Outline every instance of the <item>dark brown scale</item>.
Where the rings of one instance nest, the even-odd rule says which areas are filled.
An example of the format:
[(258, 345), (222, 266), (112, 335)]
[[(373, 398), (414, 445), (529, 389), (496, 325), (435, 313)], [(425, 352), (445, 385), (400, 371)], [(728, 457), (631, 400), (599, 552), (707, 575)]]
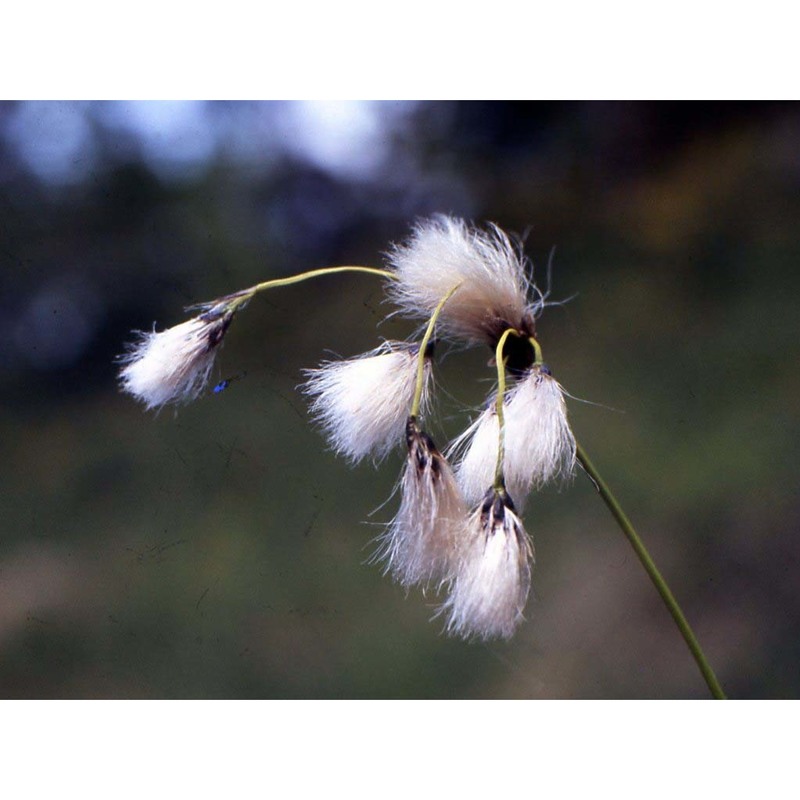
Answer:
[[(199, 318), (204, 321), (210, 322), (215, 320), (230, 312), (230, 307), (233, 301), (238, 300), (245, 296), (250, 294), (250, 290), (246, 289), (226, 295), (210, 302), (195, 305), (187, 307), (187, 311), (199, 310), (202, 311)], [(237, 309), (243, 309), (247, 303), (245, 302), (236, 303)]]
[(491, 487), (487, 492), (482, 502), (481, 509), (481, 520), (484, 528), (490, 528), (492, 534), (496, 528), (502, 526), (504, 522), (506, 509), (512, 512), (515, 511), (514, 503), (504, 488), (499, 490)]
[(416, 463), (417, 470), (421, 473), (429, 466), (434, 477), (437, 478), (441, 475), (443, 457), (437, 448), (431, 437), (420, 428), (415, 417), (408, 417), (406, 428), (406, 441), (410, 456)]
[(531, 337), (535, 337), (536, 333), (535, 328), (535, 321), (532, 316), (526, 315), (520, 320), (513, 322), (503, 318), (494, 316), (486, 320), (484, 324), (484, 329), (491, 342), (492, 346), (495, 347), (504, 332), (509, 329), (514, 329), (524, 338)]
[(495, 525), (500, 524), (504, 521), (505, 513), (505, 506), (504, 499), (500, 493), (497, 493), (492, 508), (492, 514)]
[[(208, 330), (206, 350), (209, 351), (214, 349), (221, 342), (233, 319), (234, 313), (228, 313), (220, 319), (212, 323)], [(203, 319), (205, 315), (200, 317)]]
[(419, 435), (422, 442), (427, 451), (433, 456), (440, 456), (438, 449), (433, 441), (429, 435), (423, 431), (420, 431)]
[(416, 417), (412, 416), (409, 416), (406, 426), (406, 439), (407, 447), (410, 452), (419, 432), (419, 428), (417, 424)]
[(504, 508), (501, 494), (494, 488), (492, 488), (487, 491), (482, 502), (481, 509), (481, 521), (484, 529), (488, 529), (492, 532), (499, 521), (501, 524), (504, 517)]
[(489, 491), (482, 502), (480, 511), (481, 527), (485, 530), (489, 525), (489, 516), (493, 503), (494, 495), (492, 490)]

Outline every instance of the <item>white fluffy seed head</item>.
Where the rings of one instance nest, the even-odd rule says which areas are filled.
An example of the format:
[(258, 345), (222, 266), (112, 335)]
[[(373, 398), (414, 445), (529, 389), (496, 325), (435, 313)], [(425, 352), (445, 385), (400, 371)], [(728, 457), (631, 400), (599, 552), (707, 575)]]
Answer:
[(491, 489), (470, 517), (467, 526), (467, 537), (456, 576), (452, 582), (448, 598), (438, 613), (447, 616), (446, 629), (449, 634), (468, 639), (488, 640), (498, 638), (509, 639), (524, 619), (523, 614), (530, 588), (533, 547), (508, 495)]
[[(568, 420), (563, 390), (545, 365), (538, 365), (531, 368), (508, 393), (504, 402), (505, 440), (504, 477), (510, 494), (522, 503), (529, 492), (554, 479), (570, 477), (574, 471), (576, 459), (576, 444)], [(460, 487), (468, 503), (477, 503), (483, 495), (486, 486), (492, 483), (496, 466), (499, 440), (499, 429), (494, 400), (476, 420), (453, 444), (453, 450), (464, 450), (456, 470)]]
[(462, 220), (445, 216), (438, 216), (417, 224), (408, 242), (394, 247), (388, 254), (389, 263), (396, 277), (388, 286), (389, 296), (405, 315), (415, 318), (428, 318), (441, 299), (453, 286), (460, 284), (459, 289), (442, 310), (438, 325), (444, 334), (474, 344), (483, 342), (493, 346), (505, 329), (512, 327), (530, 335), (534, 333), (534, 317), (541, 308), (541, 297), (531, 304), (528, 294), (537, 292), (526, 275), (526, 262), (503, 231), (493, 225), (486, 231), (470, 227)]
[(120, 388), (145, 404), (147, 409), (156, 409), (170, 403), (186, 403), (197, 397), (207, 384), (217, 350), (233, 317), (234, 312), (215, 309), (160, 332), (140, 333), (140, 338), (120, 360), (124, 364), (119, 373)]
[(373, 560), (385, 562), (385, 571), (406, 588), (418, 584), (425, 588), (432, 584), (438, 586), (451, 578), (458, 555), (459, 537), (463, 532), (467, 509), (449, 464), (428, 435), (421, 429), (413, 416), (407, 423), (408, 456), (401, 481), (401, 504), (396, 516), (381, 539)]
[[(320, 368), (306, 371), (308, 379), (302, 388), (312, 398), (311, 413), (325, 433), (333, 450), (355, 463), (370, 455), (376, 463), (383, 459), (402, 438), (405, 425), (414, 396), (417, 376), (419, 347), (400, 342), (386, 342), (374, 350), (352, 359), (324, 363)], [(426, 406), (431, 372), (430, 359), (425, 359), (422, 407)]]

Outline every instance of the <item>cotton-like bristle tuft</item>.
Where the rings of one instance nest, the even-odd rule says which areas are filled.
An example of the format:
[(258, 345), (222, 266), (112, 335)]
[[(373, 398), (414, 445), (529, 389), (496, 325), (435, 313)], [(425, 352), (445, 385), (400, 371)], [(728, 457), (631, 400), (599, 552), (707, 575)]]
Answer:
[(443, 334), (471, 343), (487, 343), (493, 346), (506, 328), (512, 327), (532, 336), (535, 316), (542, 304), (530, 303), (528, 293), (533, 287), (526, 275), (526, 264), (505, 233), (494, 225), (487, 231), (468, 227), (463, 220), (444, 216), (418, 223), (407, 243), (396, 246), (387, 256), (397, 279), (389, 282), (387, 293), (405, 315), (414, 318), (428, 318), (443, 296), (454, 286), (460, 284), (458, 291), (442, 310), (439, 322)]
[(491, 489), (471, 516), (467, 525), (468, 539), (463, 551), (459, 567), (446, 601), (437, 613), (447, 616), (447, 633), (463, 638), (486, 640), (511, 637), (524, 619), (523, 614), (530, 588), (533, 547), (508, 495)]
[[(485, 494), (487, 486), (493, 483), (497, 463), (499, 442), (499, 429), (493, 401), (487, 407), (467, 429), (451, 443), (448, 449), (448, 455), (452, 458), (460, 456), (455, 467), (456, 479), (467, 503), (473, 506), (479, 503)], [(510, 478), (505, 476), (506, 483), (512, 496), (519, 497), (518, 488)]]
[[(307, 370), (308, 380), (302, 387), (304, 392), (314, 399), (311, 405), (311, 413), (324, 431), (334, 451), (355, 463), (370, 455), (377, 464), (402, 440), (405, 425), (414, 396), (417, 376), (419, 347), (400, 342), (387, 342), (374, 350), (352, 359), (327, 362), (317, 369)], [(431, 373), (430, 360), (425, 360), (422, 406), (424, 410), (427, 402), (427, 389)]]
[(139, 341), (131, 346), (129, 352), (120, 358), (124, 366), (119, 371), (120, 388), (145, 404), (147, 409), (156, 409), (170, 403), (186, 403), (197, 397), (207, 384), (217, 350), (233, 317), (233, 312), (219, 312), (205, 313), (161, 332), (141, 333)]
[[(576, 444), (568, 420), (563, 390), (543, 364), (532, 368), (509, 392), (504, 403), (505, 433), (505, 455), (503, 469), (506, 485), (511, 495), (520, 499), (520, 506), (531, 489), (561, 477), (569, 477), (575, 472)], [(452, 450), (465, 449), (456, 469), (459, 484), (468, 503), (477, 503), (482, 496), (486, 486), (492, 483), (496, 466), (499, 436), (498, 422), (493, 401), (470, 427), (453, 443)]]
[(401, 504), (396, 516), (381, 539), (374, 560), (385, 561), (385, 569), (401, 584), (406, 587), (418, 584), (424, 588), (430, 585), (440, 585), (452, 576), (460, 542), (458, 536), (463, 533), (467, 510), (450, 467), (429, 436), (420, 429), (416, 419), (410, 418), (407, 424), (408, 455), (401, 482)]

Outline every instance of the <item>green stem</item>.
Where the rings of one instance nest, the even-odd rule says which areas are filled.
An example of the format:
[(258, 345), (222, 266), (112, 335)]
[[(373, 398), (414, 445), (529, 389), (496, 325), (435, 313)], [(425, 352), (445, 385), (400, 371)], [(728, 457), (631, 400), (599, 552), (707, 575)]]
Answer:
[(579, 443), (577, 449), (577, 457), (588, 475), (594, 482), (598, 492), (614, 517), (633, 548), (672, 616), (697, 664), (715, 700), (727, 698), (716, 676), (706, 658), (697, 639), (671, 591), (617, 500), (588, 457)]
[(359, 266), (342, 266), (316, 269), (284, 278), (274, 279), (262, 282), (248, 288), (226, 295), (211, 302), (190, 306), (186, 310), (194, 310), (201, 309), (205, 313), (220, 314), (224, 313), (232, 315), (244, 308), (255, 295), (262, 291), (294, 284), (310, 279), (327, 275), (345, 272), (358, 272), (376, 275), (394, 280), (397, 276), (391, 271), (371, 267)]
[[(498, 491), (504, 488), (504, 462), (505, 440), (504, 403), (504, 398), (506, 387), (505, 360), (502, 354), (507, 338), (511, 335), (522, 336), (521, 332), (509, 327), (501, 336), (496, 346), (496, 364), (498, 379), (498, 388), (495, 405), (498, 422), (498, 453), (493, 487)], [(533, 337), (527, 337), (534, 351), (534, 366), (543, 364), (542, 350), (537, 340)]]
[(538, 342), (534, 337), (529, 337), (528, 340), (534, 350), (535, 359), (534, 362), (534, 366), (543, 364), (543, 360), (542, 351), (541, 347)]
[(260, 291), (290, 285), (321, 276), (345, 272), (359, 272), (378, 275), (382, 277), (394, 279), (395, 275), (390, 271), (371, 267), (359, 266), (342, 266), (338, 267), (320, 268), (284, 278), (280, 278), (262, 282), (245, 291), (251, 297)]
[(410, 417), (417, 417), (419, 413), (422, 397), (424, 385), (424, 379), (426, 351), (436, 323), (441, 311), (446, 303), (455, 292), (459, 288), (461, 284), (459, 283), (448, 291), (438, 304), (435, 309), (431, 317), (419, 348), (415, 392), (410, 413)]
[(216, 311), (233, 314), (244, 308), (255, 295), (262, 291), (294, 284), (310, 279), (327, 275), (345, 272), (358, 272), (377, 275), (385, 278), (396, 279), (396, 275), (390, 271), (371, 267), (359, 266), (342, 266), (317, 269), (282, 278), (274, 279), (262, 282), (248, 288), (229, 294), (210, 303), (203, 303), (196, 306), (189, 306), (187, 310), (199, 309)]
[(504, 400), (506, 385), (505, 362), (503, 351), (506, 341), (510, 335), (519, 335), (515, 329), (509, 327), (501, 336), (496, 346), (495, 358), (498, 382), (498, 388), (495, 403), (496, 416), (498, 421), (498, 450), (493, 487), (497, 491), (504, 489), (504, 463), (505, 441)]

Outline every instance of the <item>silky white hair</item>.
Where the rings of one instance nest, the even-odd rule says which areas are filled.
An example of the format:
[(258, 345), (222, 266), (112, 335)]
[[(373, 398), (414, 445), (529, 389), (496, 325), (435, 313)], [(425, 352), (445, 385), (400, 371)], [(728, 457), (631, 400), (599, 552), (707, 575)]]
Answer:
[(395, 517), (379, 540), (379, 547), (372, 560), (385, 562), (385, 572), (390, 573), (395, 580), (407, 588), (418, 583), (424, 589), (433, 584), (438, 588), (452, 576), (467, 513), (467, 507), (459, 490), (450, 466), (428, 435), (420, 429), (415, 419), (410, 417), (407, 426), (408, 454), (400, 484), (401, 500), (399, 509)]
[[(510, 494), (517, 499), (521, 508), (530, 490), (560, 477), (570, 477), (574, 472), (576, 460), (576, 443), (568, 421), (563, 389), (542, 364), (531, 368), (508, 393), (504, 401), (505, 443), (503, 474)], [(479, 502), (487, 485), (491, 485), (494, 478), (499, 444), (499, 427), (494, 401), (450, 447), (451, 452), (464, 451), (456, 469), (457, 479), (467, 501), (472, 504)]]
[(446, 615), (446, 632), (463, 638), (486, 640), (498, 638), (509, 639), (524, 619), (523, 614), (531, 584), (531, 566), (534, 556), (533, 546), (507, 494), (492, 489), (471, 515), (466, 526), (466, 543), (462, 552), (458, 569), (445, 602), (439, 609), (437, 615)]
[[(542, 306), (543, 300), (526, 275), (526, 261), (501, 229), (492, 224), (487, 231), (469, 227), (463, 220), (446, 216), (438, 216), (417, 223), (408, 242), (396, 246), (386, 255), (397, 279), (388, 282), (387, 291), (390, 298), (400, 309), (401, 313), (413, 318), (428, 318), (441, 299), (453, 286), (460, 284), (458, 291), (442, 309), (438, 323), (444, 334), (471, 343), (488, 343), (492, 346), (507, 327), (529, 329)], [(538, 295), (538, 300), (529, 303), (528, 294)]]
[[(377, 465), (402, 439), (405, 425), (415, 393), (418, 364), (419, 346), (387, 341), (368, 353), (346, 360), (325, 362), (321, 367), (304, 371), (308, 377), (301, 390), (314, 399), (310, 407), (312, 415), (324, 431), (334, 451), (355, 463), (370, 455)], [(422, 408), (426, 408), (431, 370), (430, 359), (426, 358), (424, 367)]]
[(169, 403), (186, 403), (196, 398), (207, 385), (218, 347), (232, 318), (232, 314), (213, 315), (203, 314), (160, 332), (141, 332), (139, 341), (130, 346), (128, 352), (119, 359), (124, 364), (119, 373), (120, 388), (145, 404), (148, 410), (160, 408)]

